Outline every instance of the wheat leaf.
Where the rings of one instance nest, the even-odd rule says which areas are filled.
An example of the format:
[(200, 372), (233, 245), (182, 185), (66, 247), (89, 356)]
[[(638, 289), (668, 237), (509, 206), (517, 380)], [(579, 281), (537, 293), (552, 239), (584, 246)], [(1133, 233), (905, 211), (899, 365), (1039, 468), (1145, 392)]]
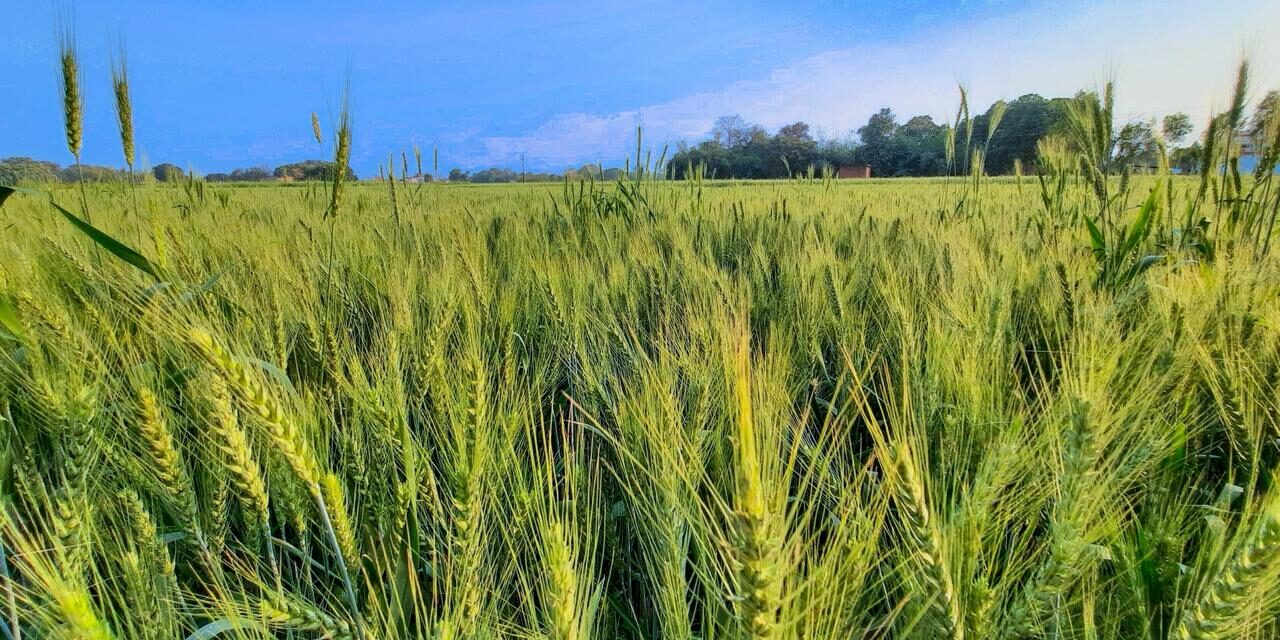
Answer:
[(50, 199), (50, 204), (79, 230), (108, 252), (158, 280), (162, 280), (158, 271), (148, 259), (103, 231), (85, 221)]

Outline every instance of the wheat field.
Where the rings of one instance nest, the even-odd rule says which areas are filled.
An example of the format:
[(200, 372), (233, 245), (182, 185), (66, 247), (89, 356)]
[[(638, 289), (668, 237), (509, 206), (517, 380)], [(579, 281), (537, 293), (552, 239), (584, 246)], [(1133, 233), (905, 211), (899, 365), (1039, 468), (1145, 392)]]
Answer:
[[(0, 618), (6, 638), (553, 638), (806, 638), (1270, 638), (1280, 634), (1280, 487), (1275, 486), (1280, 430), (1280, 262), (1270, 248), (1280, 195), (1269, 168), (1247, 177), (1232, 169), (1230, 134), (1207, 150), (1201, 176), (1113, 174), (1105, 165), (1110, 93), (1079, 99), (1071, 148), (1044, 145), (1039, 175), (987, 178), (977, 158), (971, 172), (938, 180), (839, 181), (815, 176), (772, 182), (671, 181), (639, 170), (615, 182), (488, 186), (331, 181), (279, 186), (97, 184), (0, 191), (0, 482)], [(352, 135), (339, 126), (332, 148), (341, 167)]]

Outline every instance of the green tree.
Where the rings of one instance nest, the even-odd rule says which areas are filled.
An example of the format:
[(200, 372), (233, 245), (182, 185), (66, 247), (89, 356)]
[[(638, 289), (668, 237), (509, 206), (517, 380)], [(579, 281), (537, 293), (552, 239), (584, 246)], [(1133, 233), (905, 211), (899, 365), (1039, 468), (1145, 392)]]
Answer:
[(520, 174), (508, 169), (498, 168), (489, 168), (475, 173), (470, 176), (469, 181), (475, 183), (510, 183), (520, 180)]
[[(1064, 110), (1062, 100), (1049, 100), (1037, 94), (1026, 94), (1008, 103), (1006, 112), (987, 148), (985, 160), (986, 171), (993, 174), (1006, 174), (1011, 172), (1016, 161), (1021, 161), (1024, 166), (1032, 166), (1037, 159), (1037, 144), (1042, 138), (1063, 126)], [(975, 141), (985, 140), (991, 113), (990, 109), (975, 120)]]
[(871, 116), (867, 124), (857, 130), (860, 141), (857, 158), (861, 162), (870, 165), (873, 175), (882, 176), (896, 175), (895, 151), (893, 147), (893, 137), (897, 127), (896, 117), (892, 110), (886, 107)]
[(1167, 144), (1172, 147), (1176, 147), (1182, 143), (1191, 132), (1193, 127), (1190, 117), (1186, 114), (1180, 112), (1167, 115), (1162, 119), (1162, 134)]
[(810, 131), (810, 125), (799, 121), (794, 123), (786, 125), (780, 128), (776, 137), (780, 138), (813, 141)]
[(1170, 155), (1170, 164), (1171, 168), (1176, 169), (1179, 173), (1188, 174), (1199, 172), (1201, 158), (1203, 147), (1200, 141), (1196, 141), (1190, 145), (1174, 149)]
[(170, 163), (162, 163), (154, 167), (152, 172), (156, 180), (162, 182), (171, 182), (180, 180), (185, 177), (184, 171), (179, 167)]
[(894, 175), (905, 176), (929, 176), (942, 175), (945, 171), (945, 130), (933, 121), (931, 116), (914, 116), (895, 130), (892, 143), (894, 164), (896, 167)]
[(1247, 130), (1256, 146), (1260, 146), (1266, 143), (1268, 134), (1268, 128), (1273, 120), (1280, 117), (1280, 91), (1271, 90), (1257, 104), (1251, 117)]
[(782, 126), (773, 138), (760, 140), (755, 144), (763, 161), (764, 177), (791, 177), (806, 171), (809, 166), (817, 164), (817, 144), (810, 134), (810, 126), (802, 121)]
[(233, 170), (229, 176), (230, 181), (243, 182), (269, 181), (273, 179), (273, 175), (271, 170), (264, 167), (252, 167), (250, 168), (240, 168)]
[(1143, 168), (1156, 166), (1158, 147), (1156, 143), (1153, 123), (1141, 121), (1133, 121), (1122, 127), (1116, 137), (1114, 162), (1119, 167), (1138, 167)]
[(44, 183), (55, 182), (59, 180), (59, 167), (56, 163), (36, 160), (26, 157), (11, 157), (0, 160), (0, 185), (17, 185), (21, 183)]
[(65, 167), (60, 171), (59, 178), (64, 182), (72, 183), (79, 182), (82, 177), (84, 182), (89, 183), (114, 181), (127, 178), (127, 174), (111, 167), (91, 165), (83, 165), (78, 169), (74, 166)]
[(819, 166), (828, 166), (834, 168), (850, 165), (856, 163), (857, 147), (856, 141), (852, 135), (844, 139), (829, 139), (819, 142), (816, 146), (816, 154)]
[(673, 156), (669, 163), (672, 169), (672, 176), (677, 179), (686, 178), (690, 169), (697, 171), (700, 167), (708, 177), (719, 178), (727, 178), (734, 175), (732, 163), (736, 154), (731, 151), (715, 140), (707, 140), (696, 146), (679, 151)]
[[(274, 169), (273, 174), (278, 179), (295, 181), (330, 180), (335, 173), (335, 163), (331, 161), (313, 160), (308, 160), (300, 162), (292, 163), (279, 166)], [(352, 180), (358, 179), (354, 171), (348, 166), (346, 170), (346, 180)]]
[(719, 117), (713, 124), (710, 133), (711, 139), (727, 148), (735, 148), (750, 142), (753, 132), (760, 127), (748, 122), (736, 113)]

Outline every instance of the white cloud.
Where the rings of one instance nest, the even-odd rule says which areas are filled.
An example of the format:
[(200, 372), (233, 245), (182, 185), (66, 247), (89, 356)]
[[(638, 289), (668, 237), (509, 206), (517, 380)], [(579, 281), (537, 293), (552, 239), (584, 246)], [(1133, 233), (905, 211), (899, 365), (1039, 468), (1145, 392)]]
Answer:
[(1080, 88), (1095, 88), (1110, 78), (1117, 80), (1117, 115), (1123, 119), (1155, 117), (1174, 111), (1188, 112), (1196, 122), (1206, 119), (1212, 107), (1224, 104), (1241, 52), (1247, 52), (1255, 65), (1255, 87), (1271, 87), (1277, 82), (1276, 43), (1280, 43), (1280, 3), (1249, 0), (1219, 2), (1142, 0), (1135, 2), (1090, 4), (1067, 15), (1039, 9), (923, 33), (898, 42), (830, 51), (776, 70), (766, 78), (740, 81), (717, 90), (613, 114), (560, 114), (524, 136), (484, 138), (485, 155), (477, 163), (508, 164), (524, 153), (532, 166), (564, 166), (588, 160), (621, 161), (633, 144), (636, 123), (644, 123), (647, 146), (702, 138), (716, 116), (733, 112), (771, 128), (800, 119), (836, 136), (860, 126), (875, 110), (889, 105), (901, 116), (929, 114), (940, 120), (952, 117), (957, 103), (956, 83), (968, 85), (973, 106), (984, 109), (991, 101), (1033, 92), (1048, 96), (1070, 95)]

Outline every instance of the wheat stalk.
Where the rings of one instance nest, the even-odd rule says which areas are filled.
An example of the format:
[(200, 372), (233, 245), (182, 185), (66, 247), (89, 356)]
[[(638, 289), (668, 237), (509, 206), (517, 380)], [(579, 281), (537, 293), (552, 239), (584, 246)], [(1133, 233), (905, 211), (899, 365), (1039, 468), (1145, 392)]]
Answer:
[(922, 576), (926, 589), (929, 631), (934, 638), (964, 638), (963, 618), (948, 564), (942, 535), (938, 525), (931, 515), (925, 489), (909, 449), (904, 445), (899, 445), (892, 462), (894, 466), (893, 488), (898, 510), (904, 524), (904, 532), (915, 549), (914, 554), (922, 568)]
[(778, 618), (781, 607), (783, 574), (780, 553), (783, 532), (776, 516), (769, 508), (763, 484), (759, 447), (752, 407), (749, 359), (749, 343), (744, 338), (736, 350), (733, 371), (734, 397), (737, 403), (735, 472), (737, 480), (733, 521), (734, 525), (735, 561), (737, 566), (739, 619), (751, 638), (773, 638), (778, 630)]
[(161, 602), (155, 591), (151, 577), (146, 571), (150, 567), (144, 567), (142, 560), (136, 551), (129, 550), (123, 553), (120, 562), (123, 568), (125, 600), (130, 611), (143, 626), (139, 630), (143, 637), (149, 640), (161, 640), (165, 635), (167, 625), (162, 624), (166, 619), (161, 607)]
[(135, 149), (132, 110), (130, 97), (127, 61), (122, 47), (118, 58), (113, 58), (111, 68), (112, 84), (119, 131), (124, 157), (132, 178), (133, 169), (135, 162)]
[(59, 50), (60, 85), (63, 101), (64, 130), (67, 147), (79, 165), (82, 146), (83, 96), (80, 89), (81, 79), (74, 29), (68, 25), (60, 35)]
[(400, 223), (400, 216), (396, 191), (394, 168), (394, 157), (389, 157), (387, 168), (388, 168), (388, 180), (389, 196), (391, 205), (393, 221), (398, 231)]
[(161, 412), (155, 393), (145, 387), (139, 387), (136, 392), (138, 405), (138, 427), (150, 457), (153, 469), (160, 481), (161, 487), (176, 505), (184, 527), (194, 538), (198, 547), (207, 555), (209, 550), (200, 525), (194, 489), (185, 467), (182, 462), (169, 427)]
[(260, 525), (266, 525), (269, 517), (269, 497), (261, 471), (255, 459), (246, 433), (240, 428), (226, 383), (221, 376), (211, 376), (208, 380), (211, 413), (210, 424), (218, 446), (224, 457), (224, 465), (230, 473), (233, 484), (241, 501), (258, 518)]
[(267, 391), (263, 384), (218, 344), (208, 332), (193, 329), (187, 336), (207, 362), (217, 369), (237, 399), (259, 419), (266, 428), (273, 444), (294, 473), (315, 499), (323, 500), (320, 492), (320, 472), (306, 440), (302, 436), (294, 422), (288, 418), (279, 404)]
[(331, 203), (326, 217), (337, 217), (341, 210), (343, 192), (350, 160), (351, 146), (351, 118), (348, 98), (345, 93), (335, 135), (335, 150), (331, 192)]
[(208, 332), (193, 328), (188, 334), (188, 338), (200, 355), (222, 375), (235, 396), (264, 424), (275, 447), (311, 496), (319, 512), (334, 552), (338, 557), (338, 565), (351, 611), (356, 620), (357, 637), (362, 636), (362, 627), (348, 562), (343, 553), (343, 546), (330, 516), (330, 512), (320, 483), (321, 473), (308, 444), (294, 423), (285, 413), (277, 401), (267, 393), (265, 387), (215, 341)]
[(138, 212), (137, 195), (137, 182), (135, 174), (135, 149), (134, 130), (127, 61), (123, 44), (121, 46), (117, 57), (113, 57), (111, 68), (112, 82), (119, 133), (123, 152), (128, 171), (133, 212), (136, 216)]
[(133, 490), (123, 490), (116, 497), (130, 526), (133, 541), (145, 554), (146, 562), (152, 566), (159, 566), (170, 591), (177, 592), (176, 568), (168, 548), (160, 538), (156, 523), (138, 495)]
[(570, 545), (570, 539), (563, 524), (556, 519), (544, 528), (542, 541), (549, 586), (544, 597), (544, 607), (548, 614), (548, 625), (551, 637), (557, 640), (578, 640), (578, 586), (575, 564), (575, 554)]
[(1247, 600), (1268, 572), (1274, 571), (1280, 552), (1280, 498), (1272, 498), (1264, 512), (1258, 530), (1230, 564), (1208, 587), (1205, 594), (1183, 616), (1174, 634), (1179, 640), (1211, 640), (1234, 637), (1242, 620), (1242, 610), (1248, 606)]
[(271, 625), (301, 631), (310, 631), (319, 632), (322, 638), (334, 640), (349, 640), (358, 636), (354, 632), (351, 624), (344, 620), (338, 619), (310, 605), (282, 597), (259, 600), (259, 611), (264, 621)]
[(351, 574), (358, 576), (360, 554), (353, 526), (348, 513), (341, 482), (336, 475), (330, 473), (323, 476), (322, 491), (325, 497), (325, 503), (329, 508), (337, 541), (343, 557), (350, 563)]
[(64, 130), (67, 147), (75, 159), (79, 191), (81, 198), (81, 212), (90, 223), (87, 194), (81, 160), (83, 136), (83, 96), (81, 90), (82, 81), (74, 28), (68, 20), (59, 34), (59, 55), (60, 85), (63, 101)]

